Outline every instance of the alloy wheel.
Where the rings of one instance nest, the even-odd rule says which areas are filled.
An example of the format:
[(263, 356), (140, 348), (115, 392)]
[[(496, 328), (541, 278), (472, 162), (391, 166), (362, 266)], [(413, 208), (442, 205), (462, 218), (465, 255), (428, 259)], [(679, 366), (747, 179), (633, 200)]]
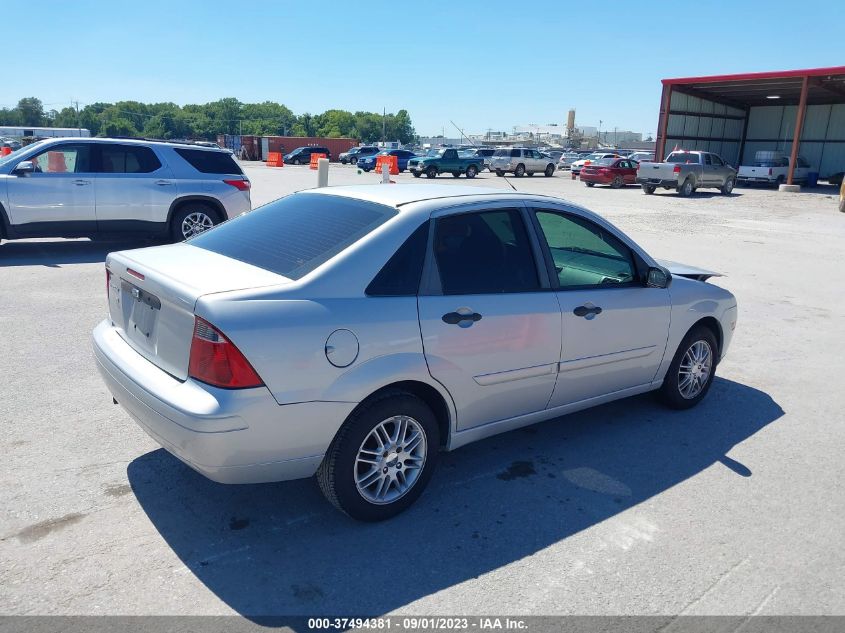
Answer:
[(697, 397), (709, 380), (712, 370), (713, 354), (710, 346), (705, 340), (698, 340), (691, 345), (684, 354), (678, 370), (678, 388), (682, 397), (689, 400)]
[(427, 437), (421, 424), (415, 418), (398, 414), (379, 423), (365, 438), (358, 450), (354, 466), (354, 473), (355, 484), (359, 494), (370, 503), (378, 505), (390, 504), (401, 498), (414, 486), (423, 470), (425, 464), (427, 451)]
[(213, 221), (209, 215), (200, 211), (188, 214), (181, 223), (181, 233), (185, 239), (195, 236), (213, 227), (214, 225)]

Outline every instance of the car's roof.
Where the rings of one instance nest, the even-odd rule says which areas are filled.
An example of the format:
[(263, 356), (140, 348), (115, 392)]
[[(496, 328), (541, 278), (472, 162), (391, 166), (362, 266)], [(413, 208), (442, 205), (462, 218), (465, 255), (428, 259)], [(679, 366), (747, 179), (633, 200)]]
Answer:
[(326, 195), (334, 195), (358, 199), (394, 207), (398, 207), (416, 202), (438, 199), (447, 199), (474, 196), (494, 196), (502, 198), (513, 197), (525, 198), (531, 194), (487, 187), (479, 187), (464, 185), (410, 184), (396, 184), (390, 185), (375, 184), (369, 185), (334, 186), (308, 190), (302, 193)]
[(41, 140), (52, 142), (89, 142), (117, 144), (147, 146), (154, 145), (161, 146), (178, 147), (219, 152), (229, 150), (212, 145), (213, 146), (199, 144), (188, 141), (177, 141), (157, 140), (138, 138), (85, 137), (84, 137), (57, 137)]

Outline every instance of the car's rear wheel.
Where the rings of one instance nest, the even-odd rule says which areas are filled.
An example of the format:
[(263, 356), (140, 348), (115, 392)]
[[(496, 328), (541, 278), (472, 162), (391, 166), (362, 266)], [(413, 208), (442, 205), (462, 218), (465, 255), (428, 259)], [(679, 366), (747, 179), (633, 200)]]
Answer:
[(504, 176), (504, 172), (500, 170), (496, 170), (496, 172), (495, 172), (498, 177), (502, 177)]
[(197, 202), (189, 202), (178, 209), (172, 217), (170, 231), (173, 242), (180, 242), (206, 231), (219, 223), (219, 217), (216, 211), (208, 204)]
[(643, 190), (645, 194), (649, 195), (654, 194), (655, 190), (655, 186), (646, 184), (642, 184), (642, 190)]
[(696, 405), (705, 397), (714, 379), (718, 352), (718, 344), (712, 330), (704, 326), (700, 325), (693, 328), (685, 337), (679, 346), (665, 377), (659, 393), (660, 397), (667, 406), (677, 409), (686, 409)]
[(724, 195), (730, 195), (734, 187), (735, 182), (733, 178), (728, 178), (724, 184), (720, 189), (721, 193)]
[(588, 187), (594, 187), (595, 183), (593, 182), (585, 182), (585, 185)]
[(459, 178), (461, 174), (461, 172), (459, 171), (453, 171), (451, 173), (454, 178)]
[(318, 483), (324, 495), (337, 508), (353, 518), (364, 521), (381, 521), (397, 515), (409, 507), (422, 493), (435, 469), (440, 444), (438, 424), (430, 408), (416, 396), (402, 391), (391, 391), (363, 404), (347, 419), (330, 446), (317, 472)]
[(435, 178), (438, 174), (438, 171), (436, 167), (432, 166), (427, 169), (425, 173), (427, 178), (431, 179)]
[(555, 169), (554, 165), (550, 164), (548, 164), (544, 172), (545, 177), (549, 177), (553, 176)]
[(687, 197), (691, 196), (694, 191), (694, 187), (693, 182), (691, 178), (687, 178), (682, 184), (678, 191), (679, 195), (683, 197)]
[(525, 173), (526, 172), (525, 167), (523, 164), (518, 164), (514, 172), (514, 176), (518, 178), (522, 177)]
[(412, 173), (415, 178), (420, 178), (422, 174), (420, 172), (414, 171)]
[(478, 171), (478, 169), (473, 165), (471, 165), (467, 167), (465, 174), (468, 179), (472, 179), (473, 178), (477, 175)]
[(623, 186), (624, 182), (624, 181), (621, 175), (615, 175), (611, 183), (611, 187), (615, 189), (621, 188)]

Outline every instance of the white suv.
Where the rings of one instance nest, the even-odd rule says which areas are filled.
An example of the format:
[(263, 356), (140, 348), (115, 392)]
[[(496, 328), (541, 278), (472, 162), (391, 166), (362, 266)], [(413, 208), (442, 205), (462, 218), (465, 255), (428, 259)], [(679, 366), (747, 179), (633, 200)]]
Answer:
[(527, 148), (503, 148), (497, 149), (490, 160), (490, 170), (496, 172), (497, 176), (503, 177), (505, 172), (512, 172), (516, 178), (524, 175), (533, 176), (533, 174), (542, 172), (545, 176), (549, 177), (553, 175), (555, 170), (555, 161), (550, 157), (543, 154), (538, 150)]
[(0, 238), (10, 239), (34, 237), (90, 237), (98, 234), (126, 232), (168, 235), (175, 241), (181, 241), (251, 209), (250, 182), (228, 151), (191, 144), (119, 139), (64, 138), (42, 141), (0, 158)]

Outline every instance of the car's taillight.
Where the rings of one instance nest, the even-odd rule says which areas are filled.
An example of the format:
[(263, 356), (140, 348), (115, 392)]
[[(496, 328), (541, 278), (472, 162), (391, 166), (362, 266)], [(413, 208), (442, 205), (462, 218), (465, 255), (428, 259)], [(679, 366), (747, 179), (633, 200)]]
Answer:
[(772, 168), (769, 168), (768, 172), (768, 176), (769, 174), (770, 176), (774, 173), (773, 172)]
[(232, 186), (241, 191), (245, 191), (249, 190), (251, 185), (250, 181), (246, 180), (239, 180), (234, 179), (230, 180), (224, 180), (223, 182), (228, 185)]
[(676, 164), (673, 169), (673, 174), (679, 174), (681, 170), (679, 165)]
[(265, 384), (244, 356), (230, 340), (212, 325), (200, 317), (195, 317), (195, 324), (189, 359), (189, 376), (195, 379), (213, 386), (232, 389), (258, 387)]

